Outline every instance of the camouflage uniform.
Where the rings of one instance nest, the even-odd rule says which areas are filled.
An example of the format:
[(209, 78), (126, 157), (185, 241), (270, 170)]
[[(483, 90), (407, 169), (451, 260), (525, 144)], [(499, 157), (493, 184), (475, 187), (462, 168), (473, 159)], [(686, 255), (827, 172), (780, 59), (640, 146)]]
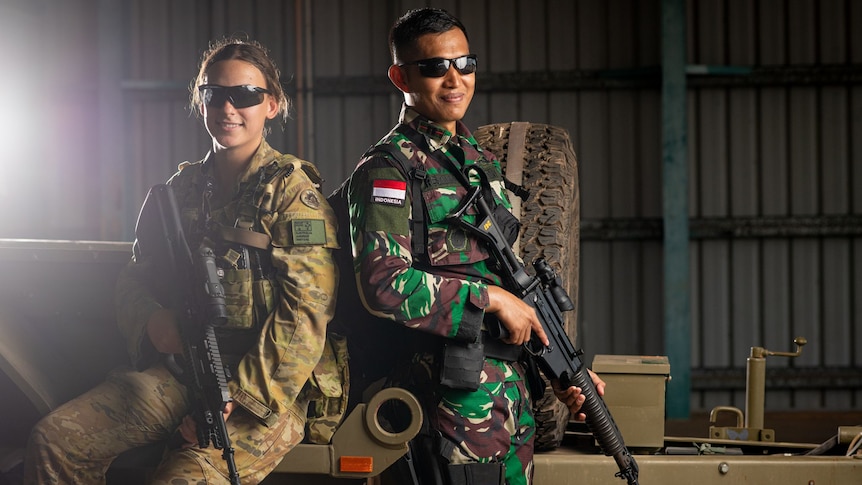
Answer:
[[(284, 455), (304, 437), (309, 400), (315, 400), (311, 412), (320, 411), (332, 419), (332, 409), (343, 411), (342, 392), (346, 354), (344, 341), (325, 333), (332, 316), (337, 275), (329, 250), (335, 246), (335, 217), (311, 177), (318, 175), (310, 164), (273, 150), (264, 140), (244, 173), (240, 176), (232, 199), (223, 204), (213, 200), (210, 211), (211, 221), (222, 227), (242, 226), (242, 221), (250, 221), (251, 228), (272, 237), (269, 250), (261, 250), (259, 277), (253, 278), (236, 256), (242, 253), (242, 245), (216, 243), (219, 266), (225, 269), (224, 283), (230, 317), (227, 326), (218, 328), (219, 345), (233, 376), (228, 386), (235, 405), (227, 423), (242, 484), (259, 483), (279, 462)], [(116, 297), (119, 324), (135, 369), (117, 369), (100, 385), (49, 414), (33, 429), (26, 459), (27, 483), (104, 483), (109, 462), (125, 450), (170, 438), (190, 408), (186, 389), (167, 371), (146, 334), (146, 322), (161, 305), (155, 296), (158, 286), (150, 283), (150, 264), (134, 258), (118, 278)], [(155, 473), (154, 483), (226, 483), (227, 468), (219, 450), (208, 448), (169, 449)], [(207, 159), (196, 163), (184, 163), (168, 183), (173, 186), (190, 245), (196, 248), (204, 234), (194, 229), (202, 215), (202, 190), (213, 169)], [(272, 197), (250, 218), (249, 194), (256, 194), (261, 175), (284, 167), (285, 171), (272, 181)], [(318, 424), (309, 434), (325, 442), (332, 434)]]
[[(397, 126), (377, 144), (388, 143), (398, 147), (409, 160), (428, 172), (420, 194), (411, 194), (409, 181), (395, 163), (377, 152), (362, 161), (352, 176), (349, 198), (355, 269), (365, 303), (371, 312), (424, 333), (422, 339), (435, 340), (434, 336), (466, 342), (477, 341), (483, 326), (484, 310), (489, 304), (487, 285), (501, 285), (501, 280), (488, 266), (489, 253), (482, 243), (461, 228), (448, 223), (445, 219), (467, 192), (449, 170), (410, 141)], [(532, 474), (532, 453), (535, 428), (523, 369), (520, 364), (485, 357), (480, 388), (474, 392), (448, 389), (435, 385), (436, 352), (421, 352), (413, 358), (408, 375), (395, 378), (398, 383), (416, 392), (424, 404), (431, 429), (439, 431), (444, 438), (443, 453), (450, 463), (502, 462), (506, 465), (507, 481), (511, 485), (528, 483)], [(495, 197), (508, 209), (499, 162), (489, 153), (483, 153), (463, 123), (458, 122), (456, 134), (451, 134), (405, 105), (400, 121), (425, 137), (432, 150), (438, 148), (458, 166), (477, 164), (488, 174)], [(411, 197), (423, 197), (426, 206), (427, 242), (425, 255), (411, 254)]]

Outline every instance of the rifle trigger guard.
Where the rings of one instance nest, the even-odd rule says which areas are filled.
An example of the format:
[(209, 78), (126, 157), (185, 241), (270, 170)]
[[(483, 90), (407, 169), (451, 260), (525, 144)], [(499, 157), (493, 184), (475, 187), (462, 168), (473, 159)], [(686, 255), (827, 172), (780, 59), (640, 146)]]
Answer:
[(540, 345), (539, 350), (534, 350), (530, 343), (533, 341), (529, 341), (523, 344), (525, 351), (534, 357), (540, 357), (546, 353), (553, 350), (552, 347), (548, 346)]

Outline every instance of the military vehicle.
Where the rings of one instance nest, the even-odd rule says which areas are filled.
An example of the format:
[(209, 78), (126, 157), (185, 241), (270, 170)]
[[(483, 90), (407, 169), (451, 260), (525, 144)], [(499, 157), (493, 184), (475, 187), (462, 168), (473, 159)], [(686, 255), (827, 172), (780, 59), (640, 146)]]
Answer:
[[(130, 242), (0, 240), (0, 358), (0, 390), (5, 406), (0, 421), (0, 485), (18, 483), (28, 431), (43, 414), (102, 381), (112, 367), (126, 363), (125, 346), (115, 326), (112, 298), (115, 276), (131, 255)], [(753, 347), (748, 362), (746, 410), (723, 406), (713, 409), (708, 428), (679, 436), (666, 436), (664, 399), (666, 382), (673, 376), (666, 357), (597, 355), (591, 366), (609, 385), (604, 399), (639, 467), (639, 484), (648, 485), (699, 484), (862, 484), (862, 427), (858, 421), (832, 429), (828, 441), (816, 443), (785, 442), (765, 421), (764, 387), (766, 358), (792, 358), (801, 352), (806, 339), (798, 338), (794, 352)], [(483, 126), (475, 132), (481, 144), (503, 160), (508, 177), (532, 192), (526, 203), (516, 203), (523, 225), (518, 246), (525, 261), (545, 257), (558, 273), (571, 296), (577, 295), (579, 202), (576, 159), (566, 131), (552, 126), (528, 123), (509, 123)], [(329, 445), (302, 444), (292, 451), (264, 483), (377, 483), (379, 474), (407, 452), (407, 444), (419, 430), (423, 414), (414, 396), (402, 389), (388, 389), (370, 396), (346, 417)], [(584, 424), (570, 421), (567, 410), (549, 392), (535, 402), (538, 425), (534, 483), (540, 485), (621, 483), (614, 460), (604, 455)], [(142, 483), (160, 449), (136, 449), (119, 457), (108, 472), (108, 484)], [(383, 414), (389, 405), (406, 407), (414, 419), (402, 429), (390, 429)], [(577, 309), (567, 313), (567, 324), (573, 341)], [(721, 424), (734, 417), (733, 427)]]

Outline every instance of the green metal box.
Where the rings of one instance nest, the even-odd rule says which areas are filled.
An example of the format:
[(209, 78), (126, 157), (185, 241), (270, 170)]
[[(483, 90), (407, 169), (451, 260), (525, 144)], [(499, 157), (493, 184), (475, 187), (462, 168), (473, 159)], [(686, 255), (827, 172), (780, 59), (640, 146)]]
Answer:
[(627, 447), (647, 451), (661, 448), (664, 443), (665, 399), (666, 384), (671, 371), (667, 356), (596, 355), (593, 361), (592, 370), (606, 382), (604, 399), (622, 435)]

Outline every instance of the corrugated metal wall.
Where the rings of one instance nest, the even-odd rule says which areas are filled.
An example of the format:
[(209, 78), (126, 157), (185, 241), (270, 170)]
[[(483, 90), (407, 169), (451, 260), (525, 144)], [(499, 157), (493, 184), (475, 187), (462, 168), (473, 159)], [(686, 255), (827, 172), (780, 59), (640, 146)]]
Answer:
[[(350, 0), (69, 0), (0, 0), (0, 11), (24, 44), (16, 63), (35, 57), (33, 82), (47, 93), (51, 113), (37, 129), (47, 135), (15, 158), (47, 160), (46, 176), (25, 175), (25, 182), (49, 188), (37, 207), (48, 214), (40, 228), (20, 229), (30, 218), (16, 213), (2, 236), (125, 239), (131, 237), (135, 213), (148, 186), (168, 177), (179, 161), (201, 158), (207, 148), (206, 132), (187, 108), (187, 87), (208, 40), (241, 31), (271, 48), (295, 103), (294, 118), (269, 137), (275, 147), (312, 159), (327, 176), (326, 192), (345, 178), (361, 153), (392, 126), (401, 100), (384, 75), (389, 63), (386, 38), (391, 22), (408, 8), (431, 4), (449, 9), (465, 22), (480, 63), (476, 98), (466, 121), (472, 126), (515, 120), (554, 124), (569, 129), (579, 160), (583, 217), (579, 341), (590, 357), (596, 353), (663, 354), (662, 143), (660, 74), (662, 23), (659, 0), (450, 0), (437, 2)], [(708, 409), (717, 404), (743, 406), (743, 367), (751, 346), (789, 352), (794, 336), (806, 336), (810, 342), (799, 359), (769, 358), (772, 382), (766, 405), (771, 409), (858, 408), (862, 399), (860, 384), (862, 297), (862, 196), (862, 116), (862, 38), (853, 25), (862, 25), (862, 4), (848, 0), (691, 0), (686, 3), (688, 17), (690, 206), (692, 221), (691, 271), (693, 409)], [(62, 216), (48, 209), (65, 206)]]
[[(859, 72), (835, 70), (836, 78), (826, 74), (831, 67), (857, 65), (862, 59), (862, 39), (850, 27), (862, 20), (862, 4), (841, 1), (730, 1), (722, 2), (689, 2), (689, 64), (708, 66), (760, 66), (747, 76), (705, 80), (691, 89), (689, 99), (691, 179), (690, 205), (693, 218), (726, 218), (739, 229), (749, 220), (755, 228), (773, 221), (794, 237), (705, 237), (694, 242), (692, 254), (693, 365), (714, 368), (742, 365), (752, 344), (780, 351), (792, 350), (791, 340), (800, 334), (811, 342), (796, 361), (781, 357), (768, 358), (769, 368), (799, 367), (800, 371), (783, 374), (788, 378), (767, 394), (767, 402), (774, 408), (810, 407), (859, 408), (858, 383), (842, 390), (839, 375), (858, 375), (855, 369), (862, 358), (860, 326), (860, 242), (857, 219), (848, 230), (824, 230), (847, 214), (861, 215), (862, 157), (859, 134)], [(827, 393), (807, 389), (805, 368), (821, 367), (820, 376), (833, 387)], [(705, 392), (698, 404), (707, 408), (729, 400), (729, 392)], [(817, 230), (804, 237), (808, 220), (816, 221)], [(744, 395), (736, 390), (735, 403), (744, 404)]]

